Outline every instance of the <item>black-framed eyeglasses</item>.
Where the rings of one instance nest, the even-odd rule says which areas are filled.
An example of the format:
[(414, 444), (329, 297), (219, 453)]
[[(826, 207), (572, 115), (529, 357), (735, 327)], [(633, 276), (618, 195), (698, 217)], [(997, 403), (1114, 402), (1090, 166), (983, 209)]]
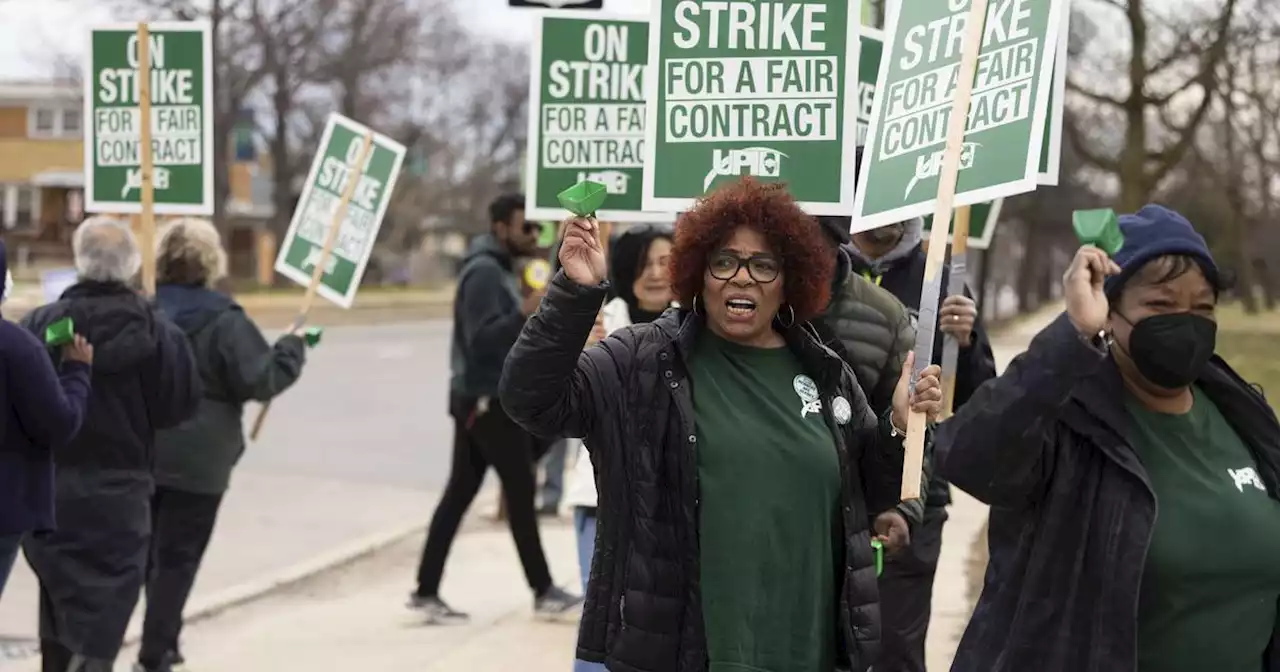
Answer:
[(742, 267), (746, 267), (751, 278), (760, 283), (769, 283), (776, 280), (781, 270), (781, 264), (777, 258), (769, 254), (757, 254), (744, 258), (727, 251), (713, 254), (708, 260), (707, 267), (713, 277), (719, 280), (727, 281), (733, 279)]

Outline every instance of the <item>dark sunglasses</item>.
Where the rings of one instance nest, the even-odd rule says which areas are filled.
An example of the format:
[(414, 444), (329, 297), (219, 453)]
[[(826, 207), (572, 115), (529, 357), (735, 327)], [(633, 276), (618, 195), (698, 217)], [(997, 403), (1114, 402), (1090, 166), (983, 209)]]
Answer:
[(725, 281), (732, 280), (738, 273), (741, 268), (746, 267), (751, 278), (760, 283), (769, 283), (776, 280), (781, 270), (781, 265), (777, 258), (769, 254), (757, 254), (746, 258), (742, 258), (730, 252), (719, 252), (712, 255), (708, 260), (707, 267), (713, 278)]
[(543, 228), (541, 224), (536, 222), (524, 222), (522, 229), (526, 235), (541, 234)]

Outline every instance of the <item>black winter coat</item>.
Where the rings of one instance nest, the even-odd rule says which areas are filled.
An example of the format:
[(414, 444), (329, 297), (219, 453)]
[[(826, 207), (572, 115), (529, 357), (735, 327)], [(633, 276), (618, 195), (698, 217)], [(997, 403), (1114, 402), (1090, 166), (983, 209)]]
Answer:
[(69, 443), (53, 451), (58, 469), (80, 468), (151, 473), (156, 431), (178, 425), (194, 413), (203, 389), (185, 335), (151, 303), (125, 284), (83, 281), (67, 289), (58, 301), (37, 309), (23, 318), (21, 325), (42, 340), (48, 327), (64, 317), (71, 317), (76, 330), (94, 346), (90, 403), (79, 434)]
[[(673, 309), (654, 322), (621, 329), (596, 346), (582, 350), (608, 287), (580, 287), (561, 272), (553, 280), (538, 312), (530, 319), (507, 360), (500, 388), (502, 403), (512, 418), (536, 435), (585, 438), (597, 473), (599, 512), (596, 546), (577, 653), (579, 658), (604, 663), (614, 672), (700, 672), (708, 666), (699, 584), (698, 497), (695, 421), (687, 367), (703, 318)], [(819, 386), (823, 409), (842, 467), (845, 554), (839, 594), (842, 664), (861, 672), (874, 661), (880, 638), (878, 595), (869, 530), (871, 512), (889, 510), (899, 501), (903, 456), (899, 446), (884, 450), (879, 442), (886, 416), (877, 420), (849, 368), (831, 350), (821, 345), (805, 325), (786, 331), (787, 341)], [(830, 413), (832, 399), (843, 395), (855, 410), (851, 421), (840, 427)]]
[[(1144, 465), (1128, 441), (1131, 418), (1124, 405), (1124, 385), (1112, 358), (1084, 341), (1064, 315), (1035, 338), (1028, 351), (1016, 359), (1003, 375), (981, 387), (964, 407), (938, 429), (936, 467), (957, 486), (992, 506), (990, 520), (990, 557), (984, 590), (959, 647), (953, 672), (1135, 672), (1139, 589), (1158, 508)], [(1198, 382), (1253, 453), (1269, 495), (1280, 499), (1280, 426), (1262, 395), (1239, 378), (1224, 361), (1215, 357)], [(1263, 664), (1262, 672), (1280, 672), (1280, 630)]]
[(158, 485), (183, 491), (215, 495), (224, 493), (228, 487), (232, 470), (245, 450), (243, 420), (245, 403), (249, 401), (267, 402), (287, 389), (298, 379), (305, 361), (305, 342), (298, 335), (285, 334), (273, 345), (269, 344), (245, 311), (228, 296), (204, 287), (166, 284), (157, 287), (157, 301), (163, 311), (188, 337), (203, 385), (203, 395), (195, 415), (180, 425), (158, 433), (154, 474)]

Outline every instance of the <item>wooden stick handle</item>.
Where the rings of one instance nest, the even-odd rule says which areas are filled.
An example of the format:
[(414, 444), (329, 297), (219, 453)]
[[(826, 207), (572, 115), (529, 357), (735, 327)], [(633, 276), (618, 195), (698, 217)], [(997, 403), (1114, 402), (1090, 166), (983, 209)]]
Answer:
[(146, 23), (138, 23), (137, 29), (139, 69), (138, 82), (138, 101), (140, 132), (139, 142), (140, 204), (141, 210), (137, 234), (141, 257), (141, 281), (143, 292), (149, 297), (154, 296), (156, 288), (156, 259), (155, 238), (156, 228), (154, 212), (154, 169), (151, 124), (151, 84), (150, 80), (151, 62), (149, 28)]
[[(357, 160), (353, 165), (348, 165), (347, 180), (343, 194), (327, 231), (321, 254), (314, 267), (312, 277), (305, 294), (299, 314), (291, 326), (290, 333), (296, 333), (305, 323), (316, 296), (340, 233), (349, 206), (374, 146), (372, 130), (365, 133)], [(257, 441), (272, 403), (268, 401), (261, 405), (250, 432), (250, 440)]]
[[(932, 362), (941, 292), (941, 274), (945, 261), (949, 229), (958, 176), (961, 150), (963, 145), (976, 68), (980, 52), (988, 0), (972, 0), (968, 14), (955, 96), (952, 106), (941, 174), (939, 181), (920, 305), (913, 386), (921, 373)], [(929, 424), (924, 414), (911, 410), (908, 421), (901, 492), (903, 500), (920, 499), (925, 437)]]

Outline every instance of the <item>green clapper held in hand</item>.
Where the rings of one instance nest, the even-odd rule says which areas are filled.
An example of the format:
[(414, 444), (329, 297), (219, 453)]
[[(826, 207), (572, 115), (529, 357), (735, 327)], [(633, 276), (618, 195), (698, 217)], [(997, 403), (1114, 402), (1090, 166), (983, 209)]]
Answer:
[(557, 198), (562, 207), (579, 217), (593, 217), (603, 204), (607, 195), (607, 187), (603, 184), (585, 180), (559, 193)]
[(71, 317), (66, 317), (48, 326), (45, 332), (45, 344), (51, 347), (56, 347), (64, 345), (73, 341), (75, 333), (74, 323)]
[(876, 574), (878, 578), (882, 574), (884, 557), (883, 543), (877, 539), (873, 539), (871, 543), (875, 556)]
[(323, 327), (308, 327), (302, 334), (302, 336), (308, 348), (313, 348), (320, 343), (323, 332)]
[(1110, 209), (1095, 209), (1091, 210), (1078, 210), (1073, 213), (1073, 227), (1080, 242), (1085, 245), (1092, 245), (1102, 250), (1112, 257), (1120, 250), (1124, 243), (1124, 236), (1119, 226), (1117, 217), (1114, 211)]

